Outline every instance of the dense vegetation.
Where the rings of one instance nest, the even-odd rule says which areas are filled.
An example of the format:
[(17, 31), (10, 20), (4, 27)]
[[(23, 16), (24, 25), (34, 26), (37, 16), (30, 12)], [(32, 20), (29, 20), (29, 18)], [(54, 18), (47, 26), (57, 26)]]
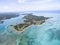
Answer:
[(45, 22), (46, 19), (49, 19), (49, 17), (39, 16), (38, 16), (31, 14), (28, 14), (22, 18), (25, 19), (24, 22), (24, 23), (19, 24), (13, 27), (18, 31), (21, 31), (25, 28), (33, 24), (35, 25), (38, 24), (39, 25)]
[(29, 14), (24, 17), (26, 20), (25, 19), (26, 22), (35, 21), (39, 21), (48, 19), (50, 17), (38, 16), (31, 14)]

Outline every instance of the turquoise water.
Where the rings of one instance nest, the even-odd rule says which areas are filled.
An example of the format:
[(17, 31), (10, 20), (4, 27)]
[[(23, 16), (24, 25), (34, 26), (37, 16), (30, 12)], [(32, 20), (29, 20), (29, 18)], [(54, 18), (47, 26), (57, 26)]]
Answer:
[(52, 18), (47, 20), (44, 24), (40, 25), (32, 25), (31, 27), (27, 28), (27, 30), (23, 33), (19, 33), (15, 31), (14, 31), (13, 27), (9, 26), (11, 25), (15, 25), (20, 23), (24, 23), (23, 22), (24, 19), (22, 19), (23, 15), (21, 18), (21, 16), (14, 18), (5, 20), (3, 24), (0, 24), (0, 45), (60, 45), (60, 14), (58, 13), (38, 13), (40, 14), (36, 13), (34, 14), (37, 14), (39, 16), (40, 15), (49, 16), (50, 17), (54, 17)]

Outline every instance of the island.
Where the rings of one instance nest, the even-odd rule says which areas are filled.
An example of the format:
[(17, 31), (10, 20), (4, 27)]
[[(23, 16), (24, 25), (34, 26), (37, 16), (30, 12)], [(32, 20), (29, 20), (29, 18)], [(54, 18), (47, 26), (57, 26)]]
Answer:
[(13, 26), (15, 30), (19, 31), (23, 31), (23, 30), (31, 25), (40, 25), (44, 23), (45, 21), (46, 20), (50, 18), (50, 17), (38, 16), (31, 14), (28, 14), (22, 18), (25, 19), (24, 22), (25, 23), (21, 23), (17, 25)]
[(11, 12), (7, 12), (5, 13), (0, 13), (0, 20), (10, 19), (11, 18), (18, 17), (19, 15), (19, 13)]
[(4, 21), (3, 20), (9, 19), (12, 18), (20, 16), (19, 15), (19, 13), (11, 12), (7, 13), (9, 12), (5, 13), (0, 13), (0, 23), (1, 25)]

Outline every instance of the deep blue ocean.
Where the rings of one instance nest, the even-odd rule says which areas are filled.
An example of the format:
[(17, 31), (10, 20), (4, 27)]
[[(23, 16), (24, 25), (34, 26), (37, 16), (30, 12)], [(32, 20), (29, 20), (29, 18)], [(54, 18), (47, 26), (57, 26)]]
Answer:
[(60, 45), (60, 13), (53, 13), (49, 12), (51, 13), (47, 12), (43, 13), (45, 12), (33, 12), (34, 15), (41, 16), (50, 17), (54, 17), (47, 20), (46, 21), (44, 24), (40, 25), (32, 25), (31, 27), (27, 28), (25, 32), (23, 33), (22, 33), (15, 31), (13, 27), (9, 25), (16, 25), (20, 23), (23, 23), (24, 19), (21, 18), (25, 16), (23, 15), (21, 15), (18, 17), (13, 18), (4, 20), (4, 23), (0, 24), (0, 45)]

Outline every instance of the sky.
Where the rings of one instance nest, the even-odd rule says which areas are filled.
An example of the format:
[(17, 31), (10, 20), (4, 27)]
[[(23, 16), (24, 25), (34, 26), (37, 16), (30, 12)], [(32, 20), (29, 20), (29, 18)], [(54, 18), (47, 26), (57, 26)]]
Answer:
[(0, 0), (0, 12), (13, 12), (26, 11), (44, 11), (49, 10), (47, 11), (52, 10), (60, 10), (60, 0)]

